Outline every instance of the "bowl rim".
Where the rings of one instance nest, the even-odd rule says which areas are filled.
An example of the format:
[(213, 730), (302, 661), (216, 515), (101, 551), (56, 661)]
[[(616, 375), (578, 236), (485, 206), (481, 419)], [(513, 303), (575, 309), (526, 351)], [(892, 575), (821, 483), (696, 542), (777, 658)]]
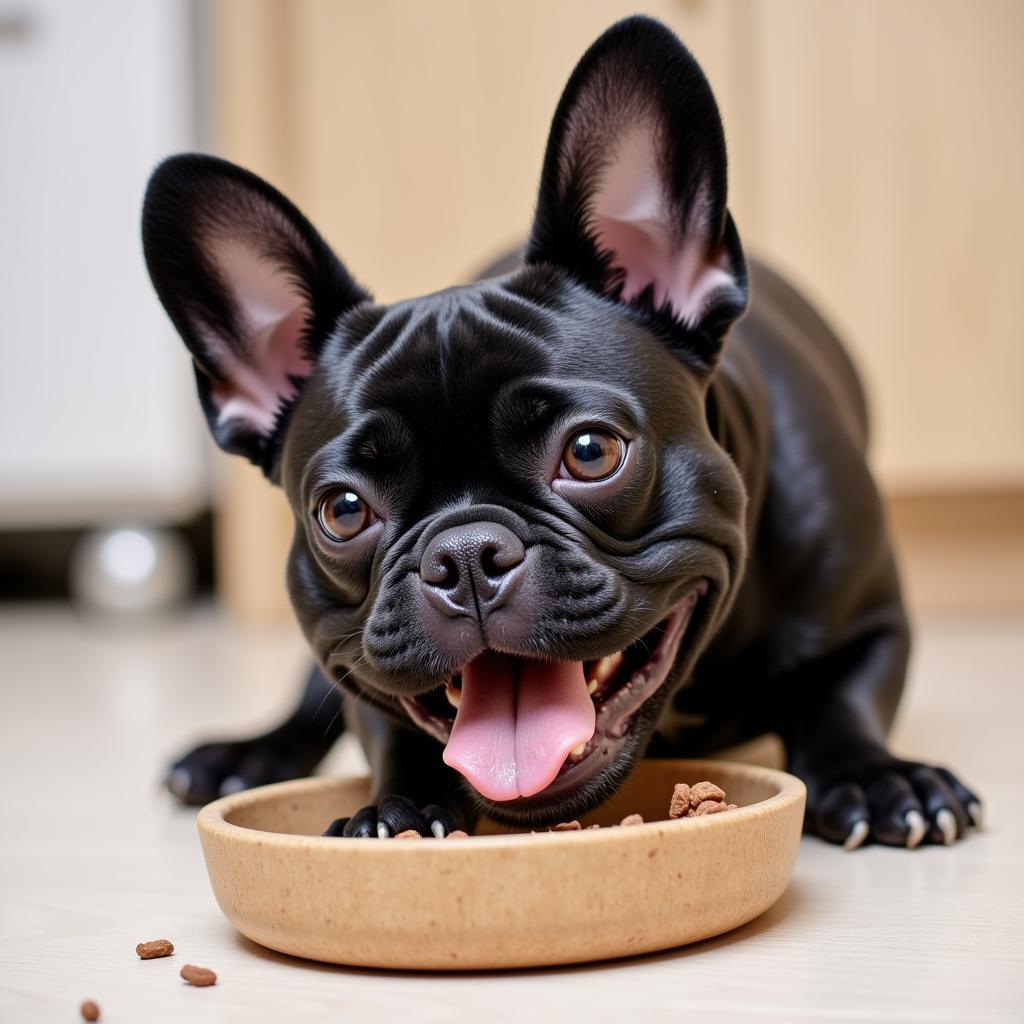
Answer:
[[(227, 820), (228, 816), (273, 796), (299, 795), (334, 784), (368, 781), (367, 775), (336, 775), (332, 776), (314, 776), (264, 785), (224, 796), (202, 807), (198, 813), (196, 822), (200, 835), (221, 841), (299, 849), (333, 849), (350, 853), (357, 849), (371, 855), (407, 855), (408, 850), (450, 851), (472, 851), (516, 847), (537, 849), (539, 843), (580, 842), (577, 831), (549, 832), (519, 832), (474, 836), (453, 843), (439, 842), (366, 843), (364, 839), (269, 832), (237, 825)], [(726, 768), (732, 774), (739, 773), (751, 781), (778, 786), (778, 792), (761, 801), (739, 807), (725, 815), (707, 815), (696, 818), (651, 820), (624, 828), (608, 827), (583, 831), (590, 842), (616, 842), (681, 828), (691, 833), (695, 830), (726, 827), (770, 813), (778, 813), (806, 797), (806, 786), (798, 777), (779, 769), (726, 760), (660, 758), (646, 760), (658, 764), (676, 763), (685, 771)]]

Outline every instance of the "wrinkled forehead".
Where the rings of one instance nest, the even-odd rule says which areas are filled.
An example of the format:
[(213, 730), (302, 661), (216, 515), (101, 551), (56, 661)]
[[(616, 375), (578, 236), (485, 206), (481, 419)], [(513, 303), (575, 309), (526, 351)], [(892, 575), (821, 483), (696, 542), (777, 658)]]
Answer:
[(335, 457), (349, 461), (410, 447), (442, 454), (448, 463), (475, 457), (477, 447), (492, 437), (494, 423), (504, 418), (511, 424), (537, 422), (593, 400), (595, 388), (602, 388), (604, 404), (616, 406), (626, 419), (636, 419), (643, 404), (637, 396), (637, 345), (645, 333), (606, 302), (572, 286), (530, 288), (529, 274), (455, 289), (387, 307), (376, 307), (357, 313), (325, 351), (297, 409), (290, 432), (288, 463), (304, 463), (327, 447)]
[(478, 286), (453, 290), (389, 308), (374, 329), (362, 339), (356, 339), (344, 371), (349, 383), (348, 405), (355, 415), (386, 407), (412, 424), (427, 426), (443, 420), (462, 428), (478, 423), (504, 385), (532, 377), (544, 377), (549, 371), (563, 333), (553, 312), (496, 287)]

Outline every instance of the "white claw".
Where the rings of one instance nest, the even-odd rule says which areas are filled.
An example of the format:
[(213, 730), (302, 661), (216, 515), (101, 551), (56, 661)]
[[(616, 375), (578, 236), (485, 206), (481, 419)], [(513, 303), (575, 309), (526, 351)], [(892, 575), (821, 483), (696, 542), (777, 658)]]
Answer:
[(383, 823), (378, 823), (377, 830), (378, 839), (385, 839), (389, 838), (390, 834), (388, 827)]
[(220, 787), (219, 792), (221, 796), (225, 796), (240, 792), (247, 788), (247, 784), (243, 779), (236, 775), (232, 775), (224, 779)]
[(915, 810), (909, 810), (905, 816), (905, 822), (909, 830), (905, 845), (907, 849), (913, 849), (921, 843), (928, 829), (928, 825), (921, 813)]
[(937, 812), (935, 822), (942, 833), (944, 845), (950, 846), (955, 842), (957, 835), (957, 825), (955, 817), (952, 811), (947, 808), (942, 808)]
[(171, 774), (168, 780), (168, 787), (173, 794), (179, 797), (184, 797), (189, 791), (191, 784), (191, 775), (185, 768), (177, 768)]
[(979, 802), (973, 801), (967, 804), (968, 813), (976, 829), (980, 830), (984, 830), (984, 812), (983, 807)]
[(851, 851), (856, 849), (863, 844), (869, 833), (870, 829), (868, 821), (861, 819), (856, 822), (847, 837), (843, 845), (843, 849), (847, 851)]
[(445, 836), (445, 829), (443, 823), (439, 820), (433, 820), (430, 825), (431, 832), (436, 839), (443, 839)]

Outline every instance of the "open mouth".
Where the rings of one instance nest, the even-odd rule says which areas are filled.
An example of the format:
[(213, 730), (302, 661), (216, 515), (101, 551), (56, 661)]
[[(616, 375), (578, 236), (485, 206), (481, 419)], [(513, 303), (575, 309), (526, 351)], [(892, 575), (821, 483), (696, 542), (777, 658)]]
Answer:
[(662, 686), (671, 668), (698, 601), (709, 587), (701, 580), (673, 610), (670, 615), (622, 650), (596, 659), (569, 662), (543, 661), (485, 651), (439, 687), (416, 697), (400, 699), (411, 720), (445, 745), (444, 760), (463, 774), (481, 795), (495, 802), (554, 795), (579, 786), (613, 761), (625, 744), (637, 712)]

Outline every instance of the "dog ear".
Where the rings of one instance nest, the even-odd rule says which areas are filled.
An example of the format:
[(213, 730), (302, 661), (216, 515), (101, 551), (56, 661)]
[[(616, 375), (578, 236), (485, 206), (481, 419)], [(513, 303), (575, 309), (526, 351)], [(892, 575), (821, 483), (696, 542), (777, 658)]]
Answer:
[(193, 357), (200, 399), (215, 441), (226, 451), (245, 455), (271, 476), (286, 418), (325, 341), (342, 313), (369, 297), (354, 281), (314, 228), (288, 200), (260, 178), (226, 161), (204, 155), (186, 154), (169, 158), (153, 172), (146, 193), (141, 224), (146, 265), (158, 296)]
[(554, 115), (543, 167), (535, 219), (524, 261), (558, 265), (593, 290), (642, 310), (687, 355), (706, 367), (715, 364), (726, 329), (747, 307), (747, 274), (739, 238), (726, 208), (727, 168), (724, 134), (715, 98), (696, 60), (669, 29), (655, 20), (637, 15), (613, 25), (590, 47), (573, 72)]

